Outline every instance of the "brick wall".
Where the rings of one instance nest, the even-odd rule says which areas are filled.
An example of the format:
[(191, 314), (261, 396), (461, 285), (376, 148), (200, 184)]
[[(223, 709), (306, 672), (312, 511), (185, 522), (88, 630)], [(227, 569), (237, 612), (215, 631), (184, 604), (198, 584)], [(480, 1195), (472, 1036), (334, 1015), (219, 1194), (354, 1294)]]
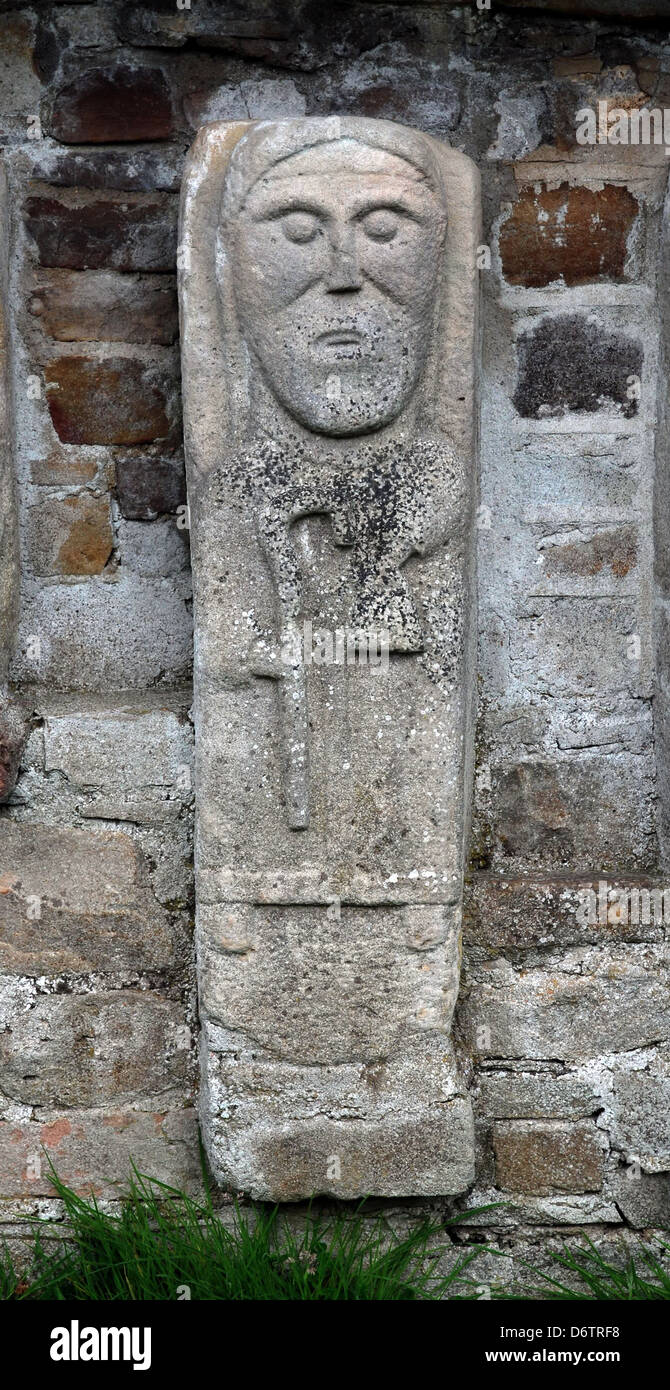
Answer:
[(670, 102), (670, 48), (663, 0), (562, 0), (551, 16), (531, 0), (480, 11), (475, 4), (226, 5), (194, 0), (188, 8), (166, 3), (5, 5), (0, 20), (0, 131), (8, 166), (14, 462), (20, 505), (21, 605), (10, 676), (31, 720), (19, 780), (0, 818), (0, 1188), (7, 1220), (50, 1192), (41, 1144), (71, 1181), (104, 1186), (126, 1171), (128, 1155), (166, 1181), (197, 1183), (191, 835), (190, 613), (175, 289), (177, 198), (185, 151), (204, 120), (345, 112), (396, 119), (452, 142), (480, 164), (484, 193), (481, 503), (479, 514), (480, 696), (477, 784), (459, 1037), (475, 1090), (481, 1144), (475, 1201), (508, 1201), (493, 1224), (521, 1240), (585, 1225), (601, 1235), (668, 1223), (670, 1014), (663, 924), (630, 921), (608, 903), (597, 921), (584, 920), (581, 893), (602, 881), (646, 890), (665, 883), (670, 742), (667, 694), (666, 421), (663, 407), (668, 311), (665, 147), (579, 146), (574, 112), (602, 100), (627, 111)]

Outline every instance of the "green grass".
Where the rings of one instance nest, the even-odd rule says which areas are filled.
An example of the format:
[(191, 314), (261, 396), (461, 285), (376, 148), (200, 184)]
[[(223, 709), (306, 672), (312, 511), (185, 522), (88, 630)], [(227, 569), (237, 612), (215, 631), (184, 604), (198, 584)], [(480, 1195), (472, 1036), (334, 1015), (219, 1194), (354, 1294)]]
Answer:
[(46, 1249), (39, 1223), (32, 1221), (34, 1244), (31, 1267), (19, 1278), (7, 1252), (0, 1264), (0, 1295), (1, 1299), (113, 1301), (118, 1300), (176, 1300), (187, 1288), (192, 1300), (271, 1300), (275, 1301), (374, 1300), (431, 1300), (445, 1296), (478, 1252), (474, 1247), (460, 1257), (446, 1276), (437, 1276), (436, 1267), (445, 1250), (435, 1245), (444, 1224), (425, 1220), (399, 1238), (382, 1218), (371, 1219), (360, 1214), (332, 1217), (309, 1213), (301, 1228), (291, 1227), (276, 1209), (236, 1209), (233, 1231), (222, 1224), (208, 1199), (200, 1203), (136, 1172), (117, 1214), (101, 1211), (95, 1199), (81, 1199), (52, 1172), (52, 1182), (64, 1206), (68, 1237), (53, 1254)]
[[(346, 1301), (477, 1300), (483, 1290), (467, 1269), (486, 1246), (453, 1247), (453, 1262), (445, 1274), (450, 1247), (444, 1243), (444, 1228), (492, 1208), (463, 1212), (449, 1222), (421, 1220), (400, 1236), (383, 1217), (346, 1212), (330, 1215), (309, 1210), (302, 1220), (290, 1222), (275, 1208), (235, 1208), (233, 1221), (224, 1226), (208, 1197), (201, 1202), (136, 1172), (116, 1211), (102, 1211), (95, 1199), (79, 1198), (52, 1170), (52, 1182), (65, 1211), (63, 1228), (39, 1219), (27, 1219), (33, 1245), (28, 1269), (18, 1274), (7, 1250), (0, 1249), (0, 1300), (171, 1301), (189, 1296), (192, 1300)], [(620, 1268), (608, 1262), (587, 1237), (585, 1243), (552, 1255), (550, 1273), (525, 1264), (529, 1279), (522, 1287), (493, 1285), (486, 1295), (493, 1300), (592, 1301), (656, 1301), (670, 1298), (670, 1245), (662, 1243), (657, 1251), (641, 1244), (636, 1258), (626, 1257)]]
[[(529, 1268), (533, 1274), (539, 1275), (541, 1283), (534, 1286), (534, 1296), (549, 1301), (660, 1301), (670, 1299), (670, 1245), (661, 1241), (658, 1252), (641, 1244), (636, 1257), (629, 1257), (620, 1268), (608, 1263), (587, 1236), (584, 1248), (571, 1249), (565, 1244), (562, 1253), (552, 1255), (555, 1275)], [(566, 1283), (558, 1276), (561, 1269), (570, 1275), (570, 1282)]]

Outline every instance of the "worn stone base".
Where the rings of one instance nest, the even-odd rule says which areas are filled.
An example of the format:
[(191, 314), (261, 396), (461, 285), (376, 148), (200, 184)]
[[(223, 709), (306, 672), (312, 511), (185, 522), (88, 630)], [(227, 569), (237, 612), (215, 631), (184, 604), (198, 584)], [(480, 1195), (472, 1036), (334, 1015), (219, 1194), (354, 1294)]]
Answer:
[(202, 1126), (215, 1177), (222, 1184), (261, 1200), (295, 1201), (319, 1194), (341, 1198), (448, 1195), (462, 1193), (474, 1182), (474, 1131), (472, 1111), (447, 1040), (424, 1047), (397, 1061), (318, 1067), (296, 1066), (250, 1056), (247, 1060), (229, 1049), (230, 1041), (221, 1029), (210, 1026), (203, 1055)]

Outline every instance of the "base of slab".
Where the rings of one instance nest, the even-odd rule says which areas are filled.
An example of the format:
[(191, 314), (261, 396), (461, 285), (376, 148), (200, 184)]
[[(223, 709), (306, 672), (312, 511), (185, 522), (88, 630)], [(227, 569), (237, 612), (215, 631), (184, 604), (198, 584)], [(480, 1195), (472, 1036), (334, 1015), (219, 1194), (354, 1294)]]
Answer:
[(474, 1181), (474, 1132), (471, 1102), (465, 1097), (454, 1097), (431, 1113), (409, 1114), (403, 1119), (379, 1121), (321, 1118), (264, 1122), (260, 1115), (255, 1126), (242, 1128), (233, 1121), (218, 1125), (215, 1133), (203, 1115), (205, 1140), (215, 1178), (223, 1185), (249, 1194), (253, 1199), (285, 1202), (304, 1200), (316, 1195), (326, 1195), (347, 1200), (371, 1195), (391, 1197), (452, 1195), (464, 1192)]

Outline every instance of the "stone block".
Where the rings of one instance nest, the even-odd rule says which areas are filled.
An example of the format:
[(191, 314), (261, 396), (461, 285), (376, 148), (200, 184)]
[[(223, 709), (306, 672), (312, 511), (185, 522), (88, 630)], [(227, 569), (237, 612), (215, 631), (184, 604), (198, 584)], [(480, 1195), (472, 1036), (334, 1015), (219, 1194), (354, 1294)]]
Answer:
[(520, 1192), (532, 1196), (549, 1196), (555, 1192), (580, 1193), (595, 1192), (601, 1190), (603, 1178), (604, 1148), (602, 1140), (593, 1124), (587, 1121), (575, 1123), (520, 1121), (495, 1123), (493, 1140), (497, 1186), (504, 1191)]
[(186, 1088), (186, 1062), (191, 1039), (179, 1005), (147, 991), (120, 990), (79, 994), (56, 994), (39, 998), (0, 1037), (0, 1072), (2, 1092), (17, 1103), (48, 1108), (95, 1107), (111, 1103), (120, 1106), (134, 1101), (143, 1109), (151, 1108), (150, 1100), (178, 1105)]
[(515, 1242), (519, 1227), (533, 1231), (535, 1238), (539, 1238), (543, 1248), (551, 1228), (574, 1228), (567, 1234), (573, 1236), (575, 1227), (607, 1226), (624, 1231), (621, 1213), (612, 1198), (599, 1193), (579, 1193), (557, 1192), (541, 1197), (516, 1193), (508, 1195), (498, 1188), (489, 1186), (477, 1187), (468, 1193), (468, 1205), (474, 1207), (505, 1203), (503, 1210), (470, 1219), (473, 1229), (494, 1227), (511, 1235)]
[(151, 520), (159, 515), (173, 513), (186, 503), (186, 485), (183, 456), (179, 453), (134, 451), (116, 454), (116, 476), (119, 505), (122, 516), (130, 520), (141, 521)]
[(641, 613), (633, 600), (621, 598), (538, 597), (532, 604), (532, 616), (520, 615), (510, 624), (509, 643), (511, 672), (521, 684), (544, 694), (563, 695), (605, 696), (621, 692), (639, 693), (640, 680), (648, 673), (651, 654), (640, 633)]
[(73, 444), (112, 444), (137, 445), (165, 437), (170, 431), (167, 394), (169, 387), (161, 378), (155, 367), (148, 366), (143, 360), (126, 356), (106, 357), (69, 356), (53, 359), (45, 370), (46, 395), (52, 422), (58, 436), (63, 442)]
[(548, 1119), (579, 1118), (591, 1115), (602, 1108), (603, 1102), (598, 1087), (592, 1082), (573, 1074), (558, 1075), (543, 1071), (531, 1072), (519, 1071), (494, 1073), (485, 1071), (478, 1077), (476, 1111), (483, 1118), (496, 1120), (505, 1119), (526, 1119), (531, 1120)]
[(36, 245), (40, 266), (79, 270), (114, 269), (120, 271), (174, 272), (176, 258), (176, 233), (177, 211), (174, 201), (164, 195), (144, 197), (132, 194), (98, 197), (75, 190), (50, 191), (29, 196), (25, 204), (25, 224)]
[[(245, 0), (244, 4), (222, 7), (218, 0), (200, 0), (180, 10), (168, 4), (122, 4), (116, 7), (115, 18), (120, 39), (141, 49), (156, 48), (178, 49), (190, 43), (257, 64), (268, 64), (283, 70), (318, 71), (327, 63), (353, 57), (377, 46), (380, 41), (380, 16), (365, 5), (357, 5), (334, 12), (315, 10), (309, 0), (294, 0), (290, 7), (267, 0)], [(416, 37), (417, 21), (413, 6), (410, 14), (391, 6), (384, 10), (383, 35), (388, 42), (404, 37)]]
[(17, 14), (6, 12), (20, 7), (4, 5), (0, 21), (0, 125), (3, 145), (18, 143), (25, 139), (30, 120), (39, 112), (42, 93), (41, 83), (33, 59), (35, 13), (21, 8)]
[(50, 142), (43, 142), (45, 147), (34, 150), (31, 171), (32, 179), (57, 187), (83, 189), (116, 190), (134, 193), (179, 192), (184, 155), (180, 145), (128, 148), (95, 147), (87, 149), (59, 148)]
[[(206, 1002), (208, 1017), (226, 1028), (247, 1036), (263, 1051), (298, 1065), (334, 1065), (354, 1055), (364, 1067), (373, 1065), (376, 1058), (395, 1055), (407, 1030), (413, 1033), (445, 1026), (455, 1004), (457, 980), (450, 954), (459, 937), (448, 912), (439, 908), (358, 908), (342, 905), (337, 914), (325, 906), (266, 908), (239, 904), (220, 914), (212, 907), (201, 907), (200, 918), (201, 999)], [(275, 990), (282, 1002), (279, 1013), (272, 1005)], [(426, 931), (426, 939), (417, 944), (413, 931)], [(318, 1030), (314, 1026), (315, 1008), (319, 1019)], [(334, 973), (334, 962), (339, 961), (339, 974)]]
[(517, 877), (494, 872), (472, 874), (464, 919), (464, 940), (467, 947), (482, 947), (491, 954), (517, 957), (541, 947), (567, 947), (583, 944), (606, 945), (629, 941), (662, 941), (667, 917), (663, 883), (654, 878), (635, 875), (600, 877), (589, 874), (521, 874)]
[(339, 1060), (333, 1064), (300, 1066), (275, 1059), (240, 1040), (240, 1034), (204, 1022), (209, 1061), (205, 1084), (204, 1132), (221, 1181), (244, 1189), (259, 1199), (295, 1201), (307, 1192), (321, 1192), (346, 1200), (359, 1195), (366, 1173), (374, 1173), (375, 1188), (383, 1196), (434, 1195), (465, 1189), (474, 1180), (472, 1115), (470, 1103), (460, 1088), (449, 1040), (429, 1037), (388, 1058), (365, 1065)]
[(188, 680), (192, 661), (192, 619), (188, 602), (167, 583), (134, 575), (123, 575), (115, 579), (94, 579), (76, 585), (52, 584), (25, 605), (14, 668), (18, 680), (43, 681), (58, 690), (122, 690), (144, 688), (151, 685), (176, 686)]
[[(616, 873), (620, 864), (627, 863), (634, 874), (648, 869), (652, 874), (657, 861), (654, 815), (653, 770), (649, 762), (631, 754), (618, 753), (616, 760), (607, 754), (580, 758), (577, 749), (574, 756), (554, 760), (531, 758), (492, 770), (491, 817), (496, 868), (514, 864), (520, 869), (555, 868), (587, 873), (594, 862), (602, 872)], [(633, 805), (637, 819), (631, 820)], [(627, 793), (622, 796), (622, 781)]]
[(62, 446), (57, 441), (51, 450), (42, 457), (32, 460), (30, 466), (31, 480), (36, 486), (53, 487), (64, 485), (81, 486), (95, 480), (100, 476), (105, 476), (107, 460), (106, 455), (101, 451), (79, 449), (75, 450), (69, 446)]
[(178, 525), (178, 518), (168, 516), (154, 520), (148, 525), (143, 521), (120, 519), (117, 525), (117, 537), (121, 565), (145, 577), (181, 577), (185, 584), (189, 582), (190, 559), (188, 530)]
[(487, 969), (479, 968), (468, 996), (461, 1005), (461, 1021), (474, 1048), (484, 1057), (550, 1059), (575, 1062), (648, 1046), (670, 1036), (670, 995), (667, 980), (670, 961), (665, 946), (629, 946), (575, 949), (545, 962), (544, 968), (513, 969), (502, 959)]
[[(651, 1054), (644, 1066), (620, 1063), (613, 1070), (612, 1083), (613, 1089), (611, 1143), (622, 1151), (629, 1163), (637, 1159), (642, 1169), (650, 1173), (670, 1173), (670, 1051), (663, 1049)], [(659, 1028), (659, 1037), (665, 1036)]]
[(27, 711), (20, 702), (7, 695), (0, 692), (0, 803), (9, 797), (14, 787), (19, 771), (22, 753), (28, 732), (28, 718)]
[(34, 293), (29, 308), (44, 330), (58, 341), (89, 341), (170, 344), (175, 341), (178, 330), (176, 288), (172, 277), (156, 275), (146, 276), (123, 274), (113, 271), (70, 271), (52, 269), (36, 273)]
[[(518, 340), (518, 378), (512, 402), (520, 415), (526, 418), (560, 417), (568, 412), (597, 412), (605, 409), (618, 412), (625, 420), (637, 414), (644, 351), (641, 342), (629, 335), (610, 330), (601, 321), (577, 313), (546, 317), (534, 328), (521, 333)], [(637, 392), (631, 381), (639, 383)]]
[(666, 1232), (670, 1224), (670, 1172), (647, 1173), (632, 1165), (618, 1169), (609, 1181), (612, 1194), (627, 1223), (636, 1229), (655, 1228)]
[(66, 144), (116, 143), (168, 139), (172, 133), (173, 127), (170, 93), (164, 76), (159, 69), (120, 64), (87, 70), (57, 91), (54, 98), (48, 128), (52, 138)]
[(530, 185), (521, 191), (509, 217), (500, 228), (499, 245), (503, 274), (508, 283), (529, 288), (539, 288), (561, 279), (566, 286), (579, 285), (602, 278), (621, 280), (625, 278), (629, 236), (639, 212), (639, 201), (625, 188), (610, 183), (596, 189), (564, 183), (557, 188)]
[(88, 714), (47, 716), (44, 726), (45, 772), (59, 772), (78, 788), (103, 787), (107, 793), (121, 790), (136, 794), (148, 789), (178, 793), (192, 764), (193, 750), (192, 726), (171, 709), (134, 712), (121, 710)]
[(101, 573), (111, 556), (114, 545), (108, 499), (87, 493), (61, 499), (51, 498), (29, 508), (29, 530), (28, 551), (29, 563), (34, 573), (41, 576), (54, 575), (84, 576)]
[(5, 1199), (16, 1198), (54, 1197), (54, 1190), (49, 1179), (49, 1161), (53, 1164), (60, 1178), (82, 1195), (117, 1199), (131, 1178), (133, 1164), (142, 1173), (174, 1187), (196, 1194), (202, 1187), (196, 1116), (193, 1110), (176, 1108), (147, 1113), (129, 1109), (73, 1111), (42, 1115), (39, 1120), (0, 1123), (0, 1188)]
[(48, 975), (94, 971), (134, 971), (165, 967), (173, 961), (172, 944), (168, 921), (148, 890), (140, 851), (129, 835), (13, 822), (5, 817), (0, 822), (0, 970), (25, 975)]

